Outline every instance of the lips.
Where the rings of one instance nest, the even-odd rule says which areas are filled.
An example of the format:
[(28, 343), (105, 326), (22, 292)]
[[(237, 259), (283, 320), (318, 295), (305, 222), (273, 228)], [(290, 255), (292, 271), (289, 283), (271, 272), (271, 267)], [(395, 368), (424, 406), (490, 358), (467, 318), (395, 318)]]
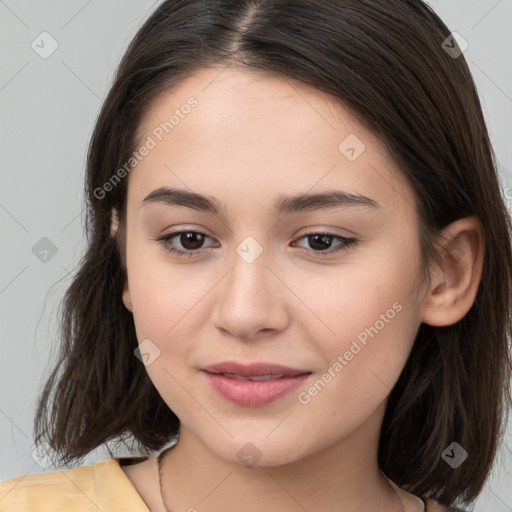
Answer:
[(204, 367), (203, 370), (213, 374), (222, 374), (228, 377), (240, 380), (263, 380), (284, 378), (288, 378), (312, 372), (307, 370), (292, 368), (268, 362), (261, 362), (246, 364), (233, 361), (226, 361), (220, 363)]
[(221, 363), (207, 366), (202, 369), (211, 387), (222, 397), (238, 405), (253, 407), (266, 405), (288, 394), (309, 379), (312, 372), (306, 370), (288, 367), (268, 362), (260, 362), (247, 364), (231, 361), (226, 361)]

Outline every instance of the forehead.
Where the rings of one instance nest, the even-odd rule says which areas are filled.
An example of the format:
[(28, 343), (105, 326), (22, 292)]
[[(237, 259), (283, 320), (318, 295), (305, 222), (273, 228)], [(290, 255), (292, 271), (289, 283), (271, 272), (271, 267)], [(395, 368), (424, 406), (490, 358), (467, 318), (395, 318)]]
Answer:
[(227, 123), (235, 121), (242, 114), (246, 121), (251, 121), (251, 125), (245, 125), (246, 131), (254, 132), (258, 128), (270, 132), (278, 117), (281, 125), (287, 116), (289, 121), (288, 126), (295, 134), (303, 131), (294, 123), (299, 119), (303, 121), (302, 126), (309, 130), (315, 125), (324, 124), (334, 130), (340, 126), (349, 131), (356, 120), (349, 111), (343, 108), (339, 99), (293, 78), (275, 72), (216, 66), (198, 70), (191, 76), (156, 97), (147, 107), (137, 131), (139, 138), (148, 133), (162, 121), (168, 120), (175, 109), (179, 111), (193, 98), (198, 101), (200, 114), (195, 116), (194, 128), (204, 127), (227, 130)]
[(140, 202), (142, 195), (163, 185), (190, 189), (195, 192), (222, 197), (222, 191), (232, 198), (231, 192), (238, 196), (245, 191), (255, 197), (262, 184), (269, 191), (299, 193), (307, 190), (345, 187), (371, 197), (386, 199), (389, 204), (401, 199), (412, 206), (413, 198), (382, 142), (335, 97), (289, 77), (251, 70), (215, 67), (201, 70), (160, 95), (149, 105), (137, 131), (138, 147), (150, 138), (155, 145), (130, 174), (130, 188), (134, 188)]

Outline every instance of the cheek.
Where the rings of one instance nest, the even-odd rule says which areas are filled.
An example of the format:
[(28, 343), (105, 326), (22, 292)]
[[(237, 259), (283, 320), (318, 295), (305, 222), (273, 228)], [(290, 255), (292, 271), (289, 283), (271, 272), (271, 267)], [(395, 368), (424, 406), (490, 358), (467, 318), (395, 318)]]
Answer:
[(315, 352), (322, 355), (323, 367), (317, 369), (316, 376), (309, 386), (301, 389), (297, 399), (300, 404), (303, 422), (307, 422), (310, 417), (318, 418), (317, 435), (326, 442), (335, 440), (342, 432), (349, 433), (366, 419), (385, 401), (399, 377), (408, 358), (419, 324), (417, 308), (407, 298), (407, 288), (402, 281), (394, 284), (389, 275), (382, 281), (376, 276), (372, 286), (350, 287), (346, 281), (345, 293), (338, 290), (334, 296), (340, 297), (337, 301), (317, 297), (324, 307), (318, 309), (324, 321), (329, 324), (330, 331), (323, 326), (321, 331), (310, 325), (308, 340), (315, 344)]
[[(158, 263), (156, 258), (151, 265), (137, 265), (135, 257), (129, 273), (130, 294), (132, 298), (134, 323), (139, 344), (150, 339), (149, 348), (156, 355), (145, 368), (153, 384), (162, 398), (182, 421), (201, 412), (199, 404), (193, 400), (187, 390), (193, 389), (195, 376), (188, 366), (192, 354), (197, 348), (197, 344), (201, 337), (201, 331), (204, 327), (204, 321), (198, 321), (205, 303), (204, 298), (212, 284), (208, 287), (202, 282), (198, 272), (183, 271), (181, 267)], [(151, 260), (140, 258), (140, 262)]]
[(196, 319), (208, 290), (204, 283), (198, 282), (198, 276), (189, 280), (183, 273), (168, 270), (165, 274), (161, 272), (158, 277), (148, 273), (139, 281), (135, 279), (130, 283), (130, 291), (133, 299), (133, 313), (138, 339), (149, 338), (157, 340), (162, 343), (172, 338), (173, 343), (186, 335), (189, 340), (194, 339), (195, 327), (201, 325)]
[(309, 284), (296, 292), (300, 295), (308, 293), (307, 303), (316, 315), (309, 314), (300, 327), (310, 334), (310, 338), (316, 345), (317, 352), (322, 353), (325, 368), (320, 371), (327, 371), (326, 380), (338, 383), (331, 388), (350, 389), (356, 383), (369, 393), (379, 387), (387, 393), (399, 377), (410, 351), (420, 324), (420, 304), (414, 292), (418, 285), (419, 252), (404, 239), (392, 242), (375, 253), (368, 252), (364, 258), (354, 257), (354, 263), (333, 270), (329, 275), (318, 275), (296, 281)]
[(181, 330), (188, 324), (193, 316), (189, 313), (195, 303), (200, 302), (202, 296), (206, 295), (208, 289), (205, 280), (205, 273), (194, 269), (194, 265), (181, 265), (173, 262), (177, 262), (159, 243), (149, 239), (147, 235), (130, 232), (127, 247), (128, 286), (133, 309), (133, 316), (139, 341), (146, 338), (161, 340), (174, 335)]

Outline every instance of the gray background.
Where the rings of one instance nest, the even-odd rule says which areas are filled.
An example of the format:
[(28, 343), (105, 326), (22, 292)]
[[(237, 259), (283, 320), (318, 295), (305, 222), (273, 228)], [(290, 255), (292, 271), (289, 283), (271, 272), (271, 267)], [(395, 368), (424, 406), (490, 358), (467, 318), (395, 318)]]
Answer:
[[(2, 166), (0, 177), (0, 219), (2, 246), (0, 257), (0, 310), (3, 341), (0, 362), (0, 481), (27, 473), (52, 470), (37, 453), (33, 458), (32, 426), (36, 396), (44, 381), (49, 356), (55, 352), (56, 315), (58, 302), (69, 282), (70, 274), (84, 247), (81, 211), (86, 150), (96, 116), (122, 54), (141, 23), (159, 2), (147, 0), (73, 1), (0, 0), (0, 104), (1, 112), (0, 151)], [(511, 176), (512, 162), (512, 57), (512, 0), (437, 0), (429, 2), (453, 32), (458, 31), (470, 45), (465, 53), (478, 87), (500, 169), (504, 192), (512, 200)], [(491, 478), (475, 507), (474, 511), (512, 512), (512, 456), (511, 421)], [(55, 53), (44, 59), (30, 46), (44, 30), (59, 44)], [(52, 256), (51, 247), (44, 263), (32, 251), (44, 236), (51, 240), (57, 252)], [(109, 458), (105, 449), (99, 449), (86, 459), (86, 464)]]

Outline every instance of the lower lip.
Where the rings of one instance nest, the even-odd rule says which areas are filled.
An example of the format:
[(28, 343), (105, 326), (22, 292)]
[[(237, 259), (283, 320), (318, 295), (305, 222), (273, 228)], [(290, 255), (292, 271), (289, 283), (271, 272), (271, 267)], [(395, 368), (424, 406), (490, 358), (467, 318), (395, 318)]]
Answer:
[(271, 379), (264, 381), (259, 381), (239, 380), (232, 378), (226, 377), (220, 374), (214, 374), (204, 371), (210, 383), (215, 390), (225, 398), (237, 404), (251, 407), (265, 405), (279, 398), (297, 388), (309, 377), (310, 373), (276, 379)]

